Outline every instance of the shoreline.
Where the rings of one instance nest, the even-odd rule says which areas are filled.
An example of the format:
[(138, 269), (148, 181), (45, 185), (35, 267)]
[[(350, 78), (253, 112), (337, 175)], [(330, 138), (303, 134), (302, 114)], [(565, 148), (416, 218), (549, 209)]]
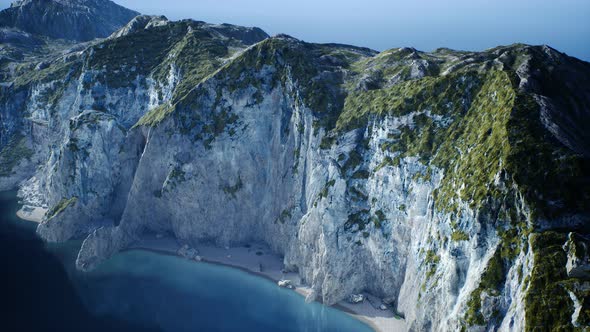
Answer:
[(43, 217), (47, 211), (48, 210), (41, 207), (37, 207), (24, 205), (16, 212), (17, 217), (24, 220), (37, 223), (41, 223)]
[[(258, 244), (253, 244), (240, 247), (226, 248), (204, 245), (196, 247), (200, 260), (196, 260), (185, 257), (178, 252), (181, 246), (177, 239), (170, 237), (160, 237), (156, 236), (152, 238), (146, 237), (122, 251), (137, 250), (143, 250), (161, 254), (180, 257), (197, 263), (201, 262), (234, 268), (253, 275), (264, 278), (277, 284), (279, 280), (290, 280), (294, 286), (293, 290), (306, 299), (312, 292), (311, 288), (304, 284), (298, 274), (293, 272), (283, 272), (283, 260), (264, 245)], [(392, 310), (382, 310), (376, 307), (371, 303), (380, 303), (380, 300), (364, 292), (365, 299), (362, 303), (354, 304), (342, 301), (331, 306), (366, 324), (376, 332), (385, 332), (406, 331), (405, 320), (396, 318)], [(47, 210), (39, 207), (24, 206), (16, 212), (17, 217), (28, 222), (40, 223)]]
[[(247, 273), (267, 279), (277, 284), (279, 280), (290, 280), (294, 286), (293, 290), (306, 299), (312, 290), (302, 282), (298, 274), (293, 272), (282, 272), (283, 264), (281, 257), (272, 253), (266, 246), (259, 244), (252, 244), (247, 246), (228, 248), (222, 248), (204, 245), (193, 248), (198, 251), (200, 261), (188, 258), (178, 253), (178, 250), (181, 246), (175, 238), (145, 238), (124, 250), (145, 250), (161, 254), (177, 256), (197, 263), (201, 262), (235, 268)], [(405, 320), (396, 318), (392, 309), (382, 310), (375, 307), (372, 303), (380, 303), (380, 299), (364, 292), (365, 299), (362, 303), (354, 304), (343, 301), (330, 306), (341, 311), (366, 324), (376, 332), (385, 332), (406, 331)]]
[[(279, 281), (263, 273), (254, 271), (243, 267), (210, 260), (204, 258), (200, 261), (194, 263), (203, 263), (232, 268), (271, 281), (276, 284)], [(340, 304), (336, 304), (328, 307), (331, 307), (341, 311), (366, 324), (372, 329), (377, 332), (385, 332), (371, 320)], [(178, 257), (187, 259), (187, 258), (171, 252), (163, 250), (144, 247), (131, 247), (123, 250), (121, 252), (136, 250), (141, 250), (163, 255)], [(301, 287), (296, 287), (293, 291), (297, 292), (300, 296), (306, 297), (306, 292), (301, 290)], [(320, 300), (318, 302), (323, 304)]]

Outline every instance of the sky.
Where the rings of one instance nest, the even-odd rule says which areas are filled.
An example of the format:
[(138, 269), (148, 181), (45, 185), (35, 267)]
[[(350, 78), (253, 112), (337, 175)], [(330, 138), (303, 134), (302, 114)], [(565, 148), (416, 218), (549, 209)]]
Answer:
[[(561, 51), (590, 62), (590, 0), (362, 0), (248, 0), (114, 0), (119, 4), (146, 14), (164, 15), (173, 20), (188, 18), (214, 23), (229, 23), (247, 26), (258, 26), (271, 35), (285, 33), (309, 42), (334, 42), (363, 46), (382, 51), (386, 49), (398, 47), (414, 47), (425, 52), (441, 47), (465, 50), (479, 50), (519, 42), (536, 45), (547, 44)], [(7, 7), (10, 1), (0, 0), (3, 7)]]

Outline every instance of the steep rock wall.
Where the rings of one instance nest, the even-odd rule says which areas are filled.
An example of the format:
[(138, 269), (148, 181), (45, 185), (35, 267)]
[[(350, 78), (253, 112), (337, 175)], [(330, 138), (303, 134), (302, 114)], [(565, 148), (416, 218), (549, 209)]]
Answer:
[[(125, 34), (80, 53), (80, 69), (71, 65), (60, 74), (71, 78), (57, 96), (40, 105), (30, 96), (28, 112), (47, 121), (46, 135), (51, 145), (36, 150), (36, 155), (48, 158), (36, 176), (52, 208), (38, 230), (46, 240), (57, 241), (86, 236), (77, 261), (78, 268), (90, 269), (147, 233), (168, 232), (183, 241), (195, 244), (207, 242), (225, 246), (261, 241), (283, 256), (286, 268), (299, 272), (318, 298), (331, 305), (358, 291), (368, 291), (383, 298), (394, 298), (397, 311), (404, 314), (411, 330), (533, 330), (536, 326), (575, 327), (587, 325), (587, 280), (568, 273), (567, 264), (584, 264), (584, 256), (571, 250), (585, 241), (583, 236), (565, 236), (564, 231), (586, 233), (588, 196), (582, 181), (589, 175), (585, 157), (584, 122), (588, 117), (585, 101), (589, 94), (582, 76), (562, 76), (574, 69), (585, 70), (589, 66), (547, 48), (518, 45), (469, 55), (441, 49), (428, 55), (409, 48), (380, 53), (348, 46), (305, 44), (283, 34), (244, 49), (243, 43), (218, 44), (217, 33), (234, 34), (233, 27), (181, 22)], [(111, 52), (132, 45), (140, 47), (162, 61), (140, 60), (133, 54)], [(577, 95), (575, 116), (566, 116), (568, 109), (555, 106), (568, 102), (568, 95)], [(558, 95), (552, 87), (568, 80), (580, 84)], [(168, 37), (166, 45), (141, 46)], [(34, 91), (54, 86), (35, 85)], [(543, 271), (551, 271), (549, 281)]]

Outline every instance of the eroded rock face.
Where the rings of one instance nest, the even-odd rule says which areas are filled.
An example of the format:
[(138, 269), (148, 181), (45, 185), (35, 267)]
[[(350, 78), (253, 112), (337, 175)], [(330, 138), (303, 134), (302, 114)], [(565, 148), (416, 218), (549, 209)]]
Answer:
[(23, 0), (12, 3), (11, 7), (0, 12), (0, 26), (16, 28), (34, 34), (47, 36), (53, 38), (83, 41), (106, 37), (124, 25), (140, 13), (125, 8), (107, 0)]
[(567, 241), (564, 245), (564, 249), (567, 254), (567, 263), (566, 268), (568, 276), (588, 280), (590, 279), (590, 244), (587, 238), (585, 238), (575, 233), (569, 233), (568, 236)]
[(141, 152), (137, 150), (132, 137), (126, 138), (126, 129), (111, 115), (97, 110), (87, 110), (70, 119), (68, 139), (57, 151), (52, 154), (47, 165), (48, 173), (44, 179), (48, 194), (48, 202), (50, 206), (58, 205), (61, 200), (75, 199), (75, 204), (69, 205), (63, 211), (52, 216), (50, 210), (49, 217), (38, 227), (38, 233), (44, 238), (50, 241), (62, 242), (81, 234), (85, 234), (102, 224), (112, 225), (122, 215), (123, 203), (131, 183), (132, 172)]
[[(330, 305), (364, 291), (377, 296), (406, 317), (410, 330), (528, 330), (538, 326), (581, 326), (585, 320), (583, 306), (588, 290), (579, 274), (570, 279), (567, 289), (559, 288), (568, 273), (585, 264), (584, 258), (568, 246), (563, 229), (579, 228), (588, 221), (588, 194), (578, 180), (589, 175), (585, 162), (582, 125), (566, 128), (567, 111), (550, 88), (568, 81), (568, 69), (587, 70), (587, 65), (547, 48), (517, 45), (476, 53), (441, 50), (428, 54), (406, 48), (377, 52), (352, 46), (307, 44), (285, 35), (270, 38), (256, 29), (188, 21), (151, 24), (153, 18), (137, 18), (123, 33), (48, 65), (42, 77), (19, 83), (34, 92), (23, 97), (22, 108), (44, 127), (21, 131), (32, 139), (50, 142), (34, 149), (41, 167), (32, 182), (48, 199), (49, 213), (37, 232), (49, 241), (63, 241), (73, 237), (85, 237), (76, 265), (86, 271), (134, 242), (144, 233), (169, 233), (191, 246), (206, 242), (228, 247), (260, 240), (284, 257), (285, 269), (298, 272), (315, 297)], [(571, 79), (580, 83), (570, 94), (587, 95), (588, 88), (577, 75)], [(574, 119), (589, 119), (589, 109), (579, 106)], [(551, 271), (556, 280), (547, 280), (541, 271)], [(13, 117), (18, 106), (2, 111)], [(18, 85), (8, 89), (7, 94), (20, 92)], [(129, 44), (141, 48), (129, 53)], [(140, 50), (151, 57), (136, 57)]]

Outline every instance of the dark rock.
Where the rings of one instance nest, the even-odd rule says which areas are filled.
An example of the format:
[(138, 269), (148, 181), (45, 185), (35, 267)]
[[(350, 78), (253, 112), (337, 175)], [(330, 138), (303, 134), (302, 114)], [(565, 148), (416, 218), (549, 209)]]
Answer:
[(22, 0), (14, 3), (8, 8), (0, 12), (0, 27), (8, 27), (17, 28), (29, 33), (47, 36), (53, 38), (83, 41), (106, 37), (124, 25), (140, 13), (125, 8), (107, 0)]

